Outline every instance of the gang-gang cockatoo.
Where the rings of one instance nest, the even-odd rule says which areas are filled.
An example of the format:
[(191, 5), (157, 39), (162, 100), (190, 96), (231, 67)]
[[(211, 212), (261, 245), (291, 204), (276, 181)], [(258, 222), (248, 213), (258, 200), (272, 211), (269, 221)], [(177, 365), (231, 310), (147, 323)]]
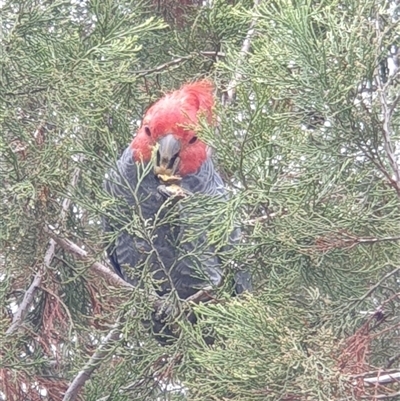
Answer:
[[(201, 216), (204, 221), (204, 230), (194, 239), (187, 241), (188, 223), (183, 221), (187, 216), (183, 210), (179, 210), (180, 199), (185, 198), (187, 204), (198, 197), (218, 199), (225, 202), (227, 198), (223, 181), (216, 171), (207, 145), (197, 137), (200, 118), (211, 124), (213, 119), (213, 85), (207, 81), (200, 81), (182, 86), (179, 90), (167, 94), (151, 106), (144, 115), (141, 126), (133, 140), (118, 161), (116, 167), (109, 172), (105, 184), (106, 191), (121, 204), (114, 219), (106, 218), (106, 231), (114, 233), (113, 241), (108, 250), (109, 257), (116, 272), (123, 278), (136, 286), (140, 286), (144, 271), (150, 276), (159, 295), (166, 295), (175, 290), (179, 298), (186, 299), (202, 289), (221, 287), (227, 272), (222, 268), (221, 258), (224, 248), (207, 243), (207, 215)], [(237, 294), (250, 289), (250, 277), (247, 272), (239, 270), (229, 276), (233, 279), (232, 290)], [(237, 240), (238, 230), (232, 229), (225, 244), (225, 250)], [(203, 211), (199, 207), (187, 215)], [(175, 208), (175, 213), (169, 214), (170, 208)]]

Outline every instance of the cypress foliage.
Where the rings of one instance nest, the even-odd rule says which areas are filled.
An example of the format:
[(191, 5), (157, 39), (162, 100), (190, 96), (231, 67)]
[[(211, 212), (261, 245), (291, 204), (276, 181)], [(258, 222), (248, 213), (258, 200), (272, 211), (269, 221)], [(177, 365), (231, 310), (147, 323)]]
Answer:
[[(0, 162), (1, 173), (0, 282), (0, 400), (287, 400), (350, 400), (399, 397), (400, 266), (399, 229), (400, 173), (399, 142), (399, 8), (396, 2), (278, 0), (261, 2), (219, 0), (207, 2), (93, 0), (80, 2), (6, 0), (1, 3)], [(177, 337), (169, 346), (160, 346), (147, 326), (154, 304), (151, 282), (145, 282), (141, 291), (130, 288), (101, 265), (107, 265), (104, 250), (109, 240), (102, 232), (101, 219), (115, 204), (102, 190), (103, 177), (132, 138), (146, 108), (166, 91), (204, 76), (216, 83), (216, 127), (204, 125), (198, 135), (216, 151), (213, 156), (230, 192), (230, 201), (208, 204), (205, 198), (193, 202), (193, 208), (206, 210), (210, 242), (223, 246), (233, 225), (239, 223), (243, 238), (227, 255), (238, 265), (250, 269), (254, 278), (254, 293), (234, 298), (223, 287), (211, 303), (188, 306), (186, 302), (175, 303), (181, 312), (175, 322)], [(190, 306), (200, 318), (193, 327), (183, 317)], [(192, 216), (193, 235), (204, 229), (197, 215)], [(150, 231), (146, 222), (134, 220), (135, 229), (145, 234)]]

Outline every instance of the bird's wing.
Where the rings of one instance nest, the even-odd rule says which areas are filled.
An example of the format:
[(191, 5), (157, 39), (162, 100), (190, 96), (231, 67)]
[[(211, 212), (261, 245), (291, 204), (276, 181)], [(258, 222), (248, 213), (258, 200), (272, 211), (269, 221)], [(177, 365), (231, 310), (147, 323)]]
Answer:
[[(228, 252), (232, 245), (236, 245), (240, 242), (241, 232), (239, 228), (235, 228), (231, 233), (228, 241), (230, 245), (226, 245), (221, 249), (216, 249), (212, 245), (205, 249), (204, 245), (207, 241), (207, 218), (205, 215), (204, 220), (205, 231), (190, 245), (190, 249), (186, 249), (186, 253), (191, 254), (195, 253), (196, 247), (202, 250), (202, 255), (201, 259), (203, 271), (209, 279), (209, 283), (216, 286), (220, 285), (223, 279), (223, 274), (219, 254)], [(229, 200), (223, 181), (220, 176), (216, 171), (210, 156), (197, 173), (183, 178), (182, 186), (190, 192), (204, 194), (225, 201)], [(248, 270), (234, 266), (234, 292), (239, 295), (245, 291), (252, 291), (252, 284), (251, 275)], [(196, 212), (201, 214), (201, 211)]]
[[(179, 241), (180, 257), (179, 261), (172, 270), (172, 274), (175, 284), (179, 289), (181, 297), (187, 298), (199, 290), (208, 287), (218, 287), (222, 284), (224, 277), (218, 250), (214, 244), (210, 244), (208, 233), (210, 219), (204, 203), (212, 203), (216, 201), (226, 200), (226, 193), (223, 181), (215, 170), (212, 160), (208, 158), (196, 173), (183, 177), (181, 185), (186, 191), (193, 194), (193, 198), (183, 204), (180, 214), (180, 228)], [(206, 195), (205, 199), (199, 199), (197, 195)]]
[(207, 158), (200, 168), (196, 173), (185, 176), (182, 181), (182, 187), (192, 193), (198, 193), (215, 197), (221, 196), (222, 197), (226, 197), (226, 192), (223, 181), (220, 176), (216, 171), (213, 163), (211, 158)]
[(151, 248), (148, 242), (134, 234), (135, 220), (151, 218), (157, 211), (163, 200), (161, 196), (157, 196), (157, 183), (153, 176), (148, 174), (146, 167), (134, 162), (132, 150), (128, 147), (117, 162), (116, 167), (108, 171), (104, 184), (104, 188), (114, 201), (108, 212), (107, 217), (103, 217), (103, 223), (104, 231), (115, 235), (107, 249), (108, 256), (115, 271), (120, 277), (134, 285), (139, 281), (135, 274), (140, 267), (145, 263)]

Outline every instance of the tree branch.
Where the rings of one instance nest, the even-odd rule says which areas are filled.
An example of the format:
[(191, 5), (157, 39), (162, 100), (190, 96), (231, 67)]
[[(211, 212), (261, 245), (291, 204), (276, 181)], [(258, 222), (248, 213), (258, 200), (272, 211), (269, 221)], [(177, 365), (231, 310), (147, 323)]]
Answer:
[(76, 259), (88, 262), (92, 262), (90, 267), (93, 272), (107, 280), (109, 282), (116, 286), (129, 288), (133, 289), (134, 287), (109, 269), (108, 267), (97, 261), (93, 262), (93, 258), (85, 251), (77, 245), (69, 240), (60, 237), (56, 234), (48, 227), (44, 227), (44, 231), (49, 235), (56, 244), (74, 256)]
[(176, 66), (181, 63), (189, 60), (199, 54), (208, 57), (225, 57), (225, 53), (216, 51), (199, 51), (201, 52), (190, 53), (189, 55), (175, 58), (168, 62), (162, 64), (153, 68), (145, 70), (139, 70), (134, 72), (139, 79), (150, 74), (157, 73), (167, 69), (171, 67)]
[(67, 390), (63, 398), (63, 401), (73, 401), (78, 397), (79, 392), (86, 382), (91, 376), (93, 372), (97, 369), (100, 364), (109, 353), (113, 351), (113, 343), (119, 339), (120, 333), (119, 326), (121, 322), (117, 322), (113, 329), (109, 332), (102, 343), (83, 368), (75, 377), (71, 384)]
[(260, 216), (255, 218), (243, 221), (242, 224), (245, 226), (250, 225), (252, 226), (257, 224), (258, 223), (262, 223), (277, 216), (279, 214), (277, 213), (268, 213), (270, 214)]
[(3, 95), (8, 96), (15, 96), (30, 95), (39, 92), (44, 91), (49, 89), (49, 87), (39, 87), (41, 88), (31, 89), (27, 90), (29, 91), (15, 92), (7, 92)]
[(160, 72), (171, 67), (179, 64), (192, 58), (193, 58), (193, 54), (190, 54), (190, 55), (177, 58), (153, 68), (152, 69), (135, 71), (135, 74), (137, 74), (137, 77), (140, 78), (150, 74)]
[[(103, 342), (82, 369), (76, 376), (69, 387), (64, 396), (63, 401), (74, 401), (77, 397), (81, 389), (111, 350), (110, 349), (113, 342), (117, 341), (120, 334), (119, 325), (119, 321), (114, 328), (107, 335)], [(73, 255), (76, 259), (89, 262), (92, 262), (93, 258), (85, 251), (68, 239), (61, 238), (46, 226), (44, 230), (58, 246)], [(91, 270), (108, 281), (117, 286), (133, 289), (134, 287), (114, 273), (107, 267), (99, 262), (93, 262), (91, 265)], [(187, 299), (186, 302), (199, 303), (210, 299), (209, 291), (213, 288), (205, 288)], [(155, 309), (162, 309), (167, 301), (161, 298), (155, 293), (146, 295), (151, 303), (152, 302)], [(136, 291), (140, 291), (140, 288), (135, 288)]]
[(385, 394), (375, 395), (366, 396), (362, 396), (360, 397), (364, 399), (371, 398), (375, 401), (376, 400), (387, 399), (399, 396), (400, 394), (400, 392), (396, 392), (396, 393)]
[(375, 376), (377, 377), (365, 378), (363, 380), (364, 383), (373, 385), (380, 384), (386, 384), (400, 381), (400, 372), (398, 371), (395, 373), (391, 373)]
[(391, 367), (394, 362), (400, 359), (400, 353), (397, 354), (393, 356), (388, 359), (388, 362), (386, 366), (387, 369)]
[[(395, 190), (400, 198), (400, 169), (396, 159), (395, 150), (391, 141), (392, 133), (391, 125), (393, 112), (400, 98), (398, 94), (390, 105), (388, 99), (388, 92), (390, 85), (397, 73), (397, 72), (384, 84), (378, 72), (376, 75), (377, 86), (380, 99), (382, 116), (383, 120), (382, 125), (382, 130), (384, 145), (384, 149), (390, 165), (394, 178), (392, 181), (395, 185)], [(382, 40), (379, 21), (379, 15), (376, 19), (376, 26), (377, 36), (380, 44)]]
[(351, 379), (364, 378), (371, 375), (379, 377), (382, 374), (386, 375), (389, 374), (398, 373), (399, 371), (399, 369), (385, 369), (384, 371), (380, 370), (375, 370), (361, 373), (357, 374), (351, 375), (350, 376)]
[(399, 241), (400, 240), (400, 236), (395, 236), (393, 237), (388, 237), (378, 238), (374, 237), (368, 238), (357, 238), (356, 240), (357, 244), (373, 244), (383, 242)]
[(19, 307), (13, 318), (12, 324), (10, 326), (6, 331), (6, 335), (10, 335), (16, 332), (21, 325), (31, 304), (32, 304), (37, 288), (41, 286), (42, 275), (41, 271), (38, 271), (35, 276), (31, 284), (25, 293), (23, 300), (19, 306)]
[(200, 51), (200, 54), (209, 57), (226, 57), (226, 54), (224, 52), (212, 51)]
[(373, 293), (375, 289), (376, 289), (385, 281), (390, 277), (400, 271), (400, 267), (395, 268), (395, 269), (388, 273), (380, 280), (365, 293), (358, 301), (361, 302), (363, 301)]
[[(222, 103), (227, 106), (234, 102), (236, 93), (236, 87), (238, 83), (242, 77), (242, 73), (240, 72), (240, 68), (243, 62), (250, 51), (251, 43), (253, 37), (255, 32), (255, 28), (258, 18), (254, 15), (251, 21), (249, 29), (244, 40), (240, 51), (238, 57), (236, 67), (237, 65), (236, 71), (233, 77), (229, 83), (226, 92)], [(254, 9), (260, 4), (261, 0), (254, 0)]]
[(191, 296), (184, 301), (189, 303), (192, 302), (196, 304), (198, 304), (201, 302), (206, 302), (211, 300), (214, 299), (211, 294), (213, 290), (214, 289), (210, 286), (200, 290)]
[[(87, 252), (71, 241), (60, 237), (49, 228), (45, 226), (44, 230), (55, 242), (60, 247), (71, 254), (77, 259), (91, 263), (91, 270), (109, 282), (116, 286), (123, 287), (140, 291), (140, 289), (133, 286), (124, 280), (115, 273), (110, 270), (107, 266), (97, 261), (93, 262), (93, 256), (89, 255)], [(209, 293), (212, 289), (210, 286), (199, 291), (184, 301), (187, 302), (192, 302), (197, 304), (201, 302), (211, 300)], [(149, 300), (157, 305), (158, 307), (163, 299), (154, 293), (155, 294), (148, 294)]]
[[(351, 378), (354, 379), (353, 385), (357, 385), (357, 379), (362, 379), (364, 384), (373, 385), (380, 385), (392, 383), (400, 381), (400, 371), (397, 369), (390, 369), (392, 370), (366, 372), (361, 374), (351, 375)], [(376, 375), (372, 377), (365, 377), (371, 375)]]
[[(41, 286), (43, 271), (43, 267), (37, 271), (31, 284), (25, 294), (23, 300), (13, 318), (13, 320), (10, 326), (6, 331), (6, 335), (10, 335), (16, 332), (21, 325), (25, 317), (27, 312), (33, 301), (37, 290)], [(56, 242), (51, 238), (43, 260), (44, 267), (49, 267), (55, 254)], [(60, 215), (62, 222), (66, 216), (71, 203), (71, 199), (65, 198), (63, 201)], [(80, 169), (76, 168), (72, 176), (70, 183), (71, 187), (75, 187), (78, 181), (80, 173)], [(82, 156), (78, 156), (78, 162), (82, 160)]]

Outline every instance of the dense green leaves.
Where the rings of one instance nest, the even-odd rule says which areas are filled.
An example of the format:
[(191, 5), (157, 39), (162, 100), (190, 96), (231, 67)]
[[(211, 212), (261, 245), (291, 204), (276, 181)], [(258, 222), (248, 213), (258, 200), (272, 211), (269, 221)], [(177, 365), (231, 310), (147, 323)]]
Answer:
[[(0, 400), (36, 399), (59, 400), (116, 324), (121, 335), (103, 354), (81, 392), (83, 400), (177, 399), (204, 400), (349, 400), (398, 392), (398, 382), (370, 388), (351, 376), (399, 365), (399, 198), (400, 194), (398, 80), (398, 5), (394, 2), (280, 0), (260, 2), (219, 0), (205, 4), (201, 2), (63, 1), (7, 1), (1, 4), (0, 110), (1, 132), (0, 319), (1, 335)], [(178, 206), (187, 211), (188, 239), (201, 235), (206, 220), (209, 241), (217, 248), (226, 247), (232, 227), (240, 225), (243, 237), (226, 255), (225, 266), (235, 265), (252, 270), (255, 290), (250, 296), (231, 298), (228, 285), (219, 289), (214, 302), (194, 307), (199, 320), (194, 327), (186, 321), (188, 306), (173, 295), (175, 341), (162, 348), (150, 333), (148, 321), (153, 310), (153, 286), (148, 274), (141, 275), (142, 289), (134, 291), (109, 281), (91, 266), (94, 261), (103, 261), (107, 240), (101, 230), (101, 217), (113, 211), (117, 201), (109, 198), (101, 187), (105, 175), (132, 138), (146, 108), (164, 92), (205, 76), (216, 83), (215, 125), (203, 123), (198, 135), (214, 149), (213, 156), (230, 193), (229, 202), (201, 199), (185, 201)], [(68, 247), (50, 242), (48, 226), (89, 253), (79, 260)], [(152, 223), (138, 217), (122, 224), (151, 239)], [(234, 82), (235, 99), (223, 105), (218, 101)], [(26, 312), (19, 321), (18, 309)]]

